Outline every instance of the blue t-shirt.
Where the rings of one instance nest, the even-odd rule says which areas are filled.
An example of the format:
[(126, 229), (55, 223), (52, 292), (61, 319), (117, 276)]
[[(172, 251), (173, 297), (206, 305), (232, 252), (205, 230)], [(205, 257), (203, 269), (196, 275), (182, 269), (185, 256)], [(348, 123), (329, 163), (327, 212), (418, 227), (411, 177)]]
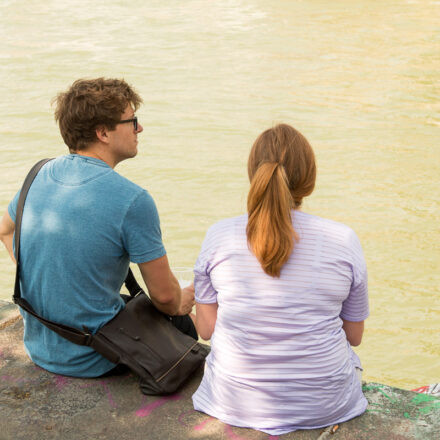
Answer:
[[(42, 168), (32, 184), (26, 200), (22, 222), (20, 252), (22, 296), (31, 304), (37, 313), (50, 320), (78, 328), (85, 325), (94, 333), (117, 314), (125, 306), (118, 293), (128, 272), (129, 262), (142, 263), (162, 257), (166, 253), (162, 242), (159, 218), (155, 204), (148, 192), (118, 174), (103, 161), (74, 154), (60, 157), (48, 163)], [(115, 366), (89, 347), (73, 344), (50, 330), (26, 312), (22, 312), (24, 320), (24, 342), (27, 353), (36, 364), (54, 373), (80, 377), (97, 377)], [(8, 207), (9, 215), (15, 221), (19, 192)]]

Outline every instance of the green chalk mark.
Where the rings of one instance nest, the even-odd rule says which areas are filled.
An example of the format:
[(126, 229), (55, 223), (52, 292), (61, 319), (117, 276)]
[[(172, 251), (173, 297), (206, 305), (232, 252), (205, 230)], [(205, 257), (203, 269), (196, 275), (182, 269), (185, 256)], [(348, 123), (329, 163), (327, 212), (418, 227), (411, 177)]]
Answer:
[(379, 389), (377, 390), (393, 403), (397, 403), (399, 399), (393, 398), (383, 391), (384, 390)]
[(376, 384), (374, 385), (365, 385), (361, 388), (363, 388), (363, 391), (367, 391), (376, 390), (384, 388), (384, 385)]
[(421, 408), (416, 408), (420, 415), (421, 414), (427, 414), (435, 410), (440, 409), (440, 400), (436, 397), (430, 395), (424, 394), (417, 394), (411, 401), (411, 403), (415, 405), (419, 405), (430, 402), (429, 403), (429, 404)]
[(418, 404), (426, 402), (437, 401), (440, 405), (440, 400), (437, 398), (431, 395), (427, 394), (417, 394), (411, 401), (411, 403)]

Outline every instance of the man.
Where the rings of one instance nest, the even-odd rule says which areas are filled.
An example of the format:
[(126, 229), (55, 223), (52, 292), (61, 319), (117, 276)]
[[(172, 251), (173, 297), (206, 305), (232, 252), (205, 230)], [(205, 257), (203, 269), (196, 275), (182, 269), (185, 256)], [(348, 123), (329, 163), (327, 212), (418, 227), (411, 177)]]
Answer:
[[(47, 319), (76, 328), (85, 325), (94, 333), (117, 314), (125, 306), (119, 292), (126, 276), (130, 262), (137, 263), (154, 305), (166, 315), (187, 315), (194, 304), (194, 287), (181, 290), (178, 282), (171, 272), (162, 240), (159, 219), (155, 204), (149, 193), (112, 170), (119, 162), (137, 155), (138, 134), (144, 130), (134, 114), (143, 100), (124, 80), (98, 78), (93, 80), (77, 80), (67, 91), (57, 95), (55, 117), (71, 154), (59, 157), (43, 166), (33, 183), (27, 197), (22, 222), (20, 251), (22, 296), (31, 304), (36, 312)], [(47, 328), (32, 316), (22, 311), (24, 322), (24, 342), (27, 353), (36, 364), (54, 373), (79, 377), (97, 377), (109, 372), (116, 366), (88, 347), (73, 344)], [(13, 237), (18, 197), (18, 193), (10, 204), (0, 223), (0, 237), (14, 262)], [(191, 319), (187, 316), (180, 319), (190, 332), (195, 332)]]

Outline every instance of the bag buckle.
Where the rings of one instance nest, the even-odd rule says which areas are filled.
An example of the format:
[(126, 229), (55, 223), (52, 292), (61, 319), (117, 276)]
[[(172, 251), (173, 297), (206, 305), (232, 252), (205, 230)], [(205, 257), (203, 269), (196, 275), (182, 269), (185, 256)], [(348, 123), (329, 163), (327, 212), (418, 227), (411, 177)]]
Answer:
[(140, 294), (144, 293), (143, 289), (141, 289), (132, 297), (134, 298), (138, 296)]
[(90, 331), (87, 327), (83, 325), (83, 329), (85, 333), (84, 335), (86, 339), (85, 342), (86, 345), (89, 346), (90, 346), (93, 340), (93, 336)]

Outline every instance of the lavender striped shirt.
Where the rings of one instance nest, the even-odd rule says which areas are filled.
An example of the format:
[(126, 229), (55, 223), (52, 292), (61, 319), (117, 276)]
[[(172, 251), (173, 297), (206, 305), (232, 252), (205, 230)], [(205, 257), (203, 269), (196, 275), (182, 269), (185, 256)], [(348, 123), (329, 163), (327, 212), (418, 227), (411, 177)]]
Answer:
[(246, 236), (247, 215), (221, 221), (211, 227), (208, 231), (195, 267), (195, 281), (196, 299), (198, 303), (219, 303), (217, 321), (211, 341), (212, 350), (207, 359), (204, 377), (193, 398), (194, 408), (232, 425), (257, 429), (276, 436), (298, 429), (312, 429), (348, 420), (364, 412), (367, 405), (354, 369), (361, 364), (345, 338), (341, 318), (351, 321), (363, 321), (368, 315), (367, 273), (361, 246), (355, 233), (348, 226), (294, 210), (292, 214), (294, 227), (300, 237), (291, 256), (282, 269), (280, 278), (273, 278), (264, 273), (254, 255), (249, 251)]

